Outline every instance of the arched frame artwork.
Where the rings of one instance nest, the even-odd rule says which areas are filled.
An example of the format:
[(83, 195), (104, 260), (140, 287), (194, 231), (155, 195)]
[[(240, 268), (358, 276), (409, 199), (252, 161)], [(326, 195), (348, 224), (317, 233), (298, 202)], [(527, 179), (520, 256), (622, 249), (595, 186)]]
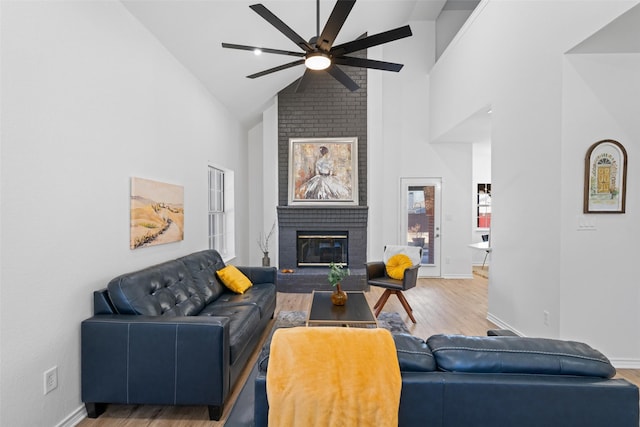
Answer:
[(625, 213), (627, 154), (625, 148), (617, 141), (608, 139), (595, 142), (588, 150), (585, 157), (584, 188), (584, 196), (583, 213)]

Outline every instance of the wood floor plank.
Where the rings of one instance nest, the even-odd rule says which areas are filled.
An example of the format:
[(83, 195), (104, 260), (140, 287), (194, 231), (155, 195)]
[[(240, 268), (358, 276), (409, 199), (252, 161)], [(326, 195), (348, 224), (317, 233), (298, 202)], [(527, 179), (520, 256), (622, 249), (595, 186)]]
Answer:
[[(416, 287), (407, 291), (405, 295), (413, 310), (417, 323), (413, 324), (396, 297), (391, 295), (383, 310), (399, 312), (411, 334), (425, 339), (434, 334), (486, 335), (486, 330), (497, 327), (487, 320), (487, 298), (488, 286), (486, 277), (474, 274), (473, 279), (420, 279)], [(143, 405), (108, 405), (106, 412), (97, 419), (86, 419), (79, 423), (81, 427), (223, 427), (226, 420), (241, 388), (258, 355), (258, 349), (256, 349), (231, 396), (220, 421), (209, 421), (207, 407), (195, 406), (178, 407)], [(279, 293), (277, 297), (276, 314), (281, 311), (306, 311), (310, 300), (310, 294), (291, 294)], [(640, 370), (619, 369), (617, 375), (640, 386)], [(367, 300), (372, 307), (382, 293), (383, 289), (372, 287), (366, 294)], [(263, 335), (264, 340), (273, 325), (269, 326)]]

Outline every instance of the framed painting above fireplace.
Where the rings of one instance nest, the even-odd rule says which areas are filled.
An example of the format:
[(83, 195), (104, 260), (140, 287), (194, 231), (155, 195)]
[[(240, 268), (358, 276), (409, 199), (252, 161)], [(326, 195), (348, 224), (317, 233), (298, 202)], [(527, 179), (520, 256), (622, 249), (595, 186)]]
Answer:
[(358, 137), (347, 137), (345, 138), (291, 138), (289, 146), (289, 205), (311, 205), (315, 204), (332, 205), (358, 205), (357, 147)]

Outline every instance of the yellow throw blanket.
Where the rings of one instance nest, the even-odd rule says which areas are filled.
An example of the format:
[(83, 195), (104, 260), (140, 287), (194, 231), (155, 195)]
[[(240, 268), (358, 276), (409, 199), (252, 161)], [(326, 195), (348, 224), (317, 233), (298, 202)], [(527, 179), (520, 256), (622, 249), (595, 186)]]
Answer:
[(401, 386), (401, 377), (394, 340), (388, 330), (334, 327), (299, 327), (276, 330), (272, 339), (266, 379), (270, 427), (334, 427), (397, 426)]

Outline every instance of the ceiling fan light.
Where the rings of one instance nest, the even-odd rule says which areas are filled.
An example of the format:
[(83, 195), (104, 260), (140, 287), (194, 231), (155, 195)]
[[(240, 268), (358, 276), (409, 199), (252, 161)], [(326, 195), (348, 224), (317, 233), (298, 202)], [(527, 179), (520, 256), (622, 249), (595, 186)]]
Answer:
[(258, 56), (262, 54), (262, 50), (258, 48), (255, 48), (253, 51), (254, 55)]
[(325, 70), (331, 65), (331, 61), (329, 57), (325, 54), (320, 52), (315, 52), (317, 53), (312, 53), (307, 55), (305, 59), (305, 66), (312, 70)]

